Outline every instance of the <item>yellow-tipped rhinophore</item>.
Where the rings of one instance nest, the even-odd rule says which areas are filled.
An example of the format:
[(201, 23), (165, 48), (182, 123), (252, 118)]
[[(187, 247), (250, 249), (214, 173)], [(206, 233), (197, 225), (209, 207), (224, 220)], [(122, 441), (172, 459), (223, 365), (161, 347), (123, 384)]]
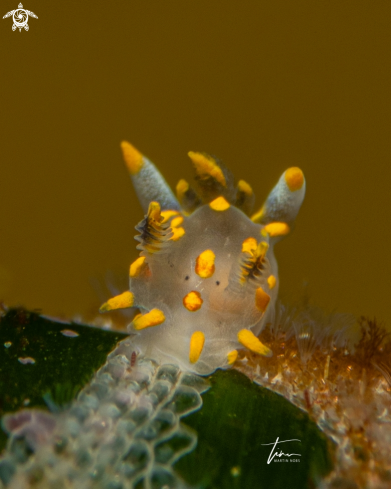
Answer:
[(195, 271), (201, 278), (208, 278), (212, 276), (215, 270), (215, 266), (214, 263), (215, 259), (215, 255), (212, 250), (206, 250), (198, 256), (196, 260)]
[(134, 303), (134, 295), (131, 291), (127, 291), (110, 299), (101, 306), (99, 310), (102, 313), (117, 309), (124, 308), (132, 307)]
[(268, 357), (272, 357), (272, 351), (259, 340), (251, 331), (246, 329), (242, 329), (238, 334), (238, 339), (239, 343), (240, 343), (251, 351), (258, 354)]
[(188, 155), (192, 161), (194, 166), (197, 173), (201, 178), (210, 177), (214, 178), (218, 182), (224, 187), (226, 186), (226, 180), (224, 175), (221, 169), (213, 158), (205, 155), (201, 153), (190, 151)]
[(237, 350), (233, 350), (227, 354), (227, 359), (228, 365), (232, 365), (236, 360), (238, 356), (238, 352)]
[(304, 183), (304, 175), (301, 169), (297, 167), (292, 167), (285, 171), (285, 181), (291, 192), (294, 192), (301, 189)]
[(240, 179), (237, 185), (239, 191), (242, 192), (248, 196), (252, 196), (253, 195), (253, 191), (251, 186), (245, 181)]
[(124, 160), (129, 171), (131, 175), (136, 175), (141, 169), (144, 163), (143, 160), (143, 156), (136, 148), (126, 141), (121, 142), (121, 147), (123, 155)]
[(256, 289), (255, 298), (255, 302), (256, 306), (260, 311), (265, 312), (266, 309), (270, 301), (270, 296), (261, 288), (263, 287), (259, 287)]
[(182, 201), (186, 193), (189, 189), (190, 188), (189, 184), (186, 180), (182, 179), (177, 183), (176, 187), (176, 191), (177, 197), (180, 202)]
[(145, 262), (145, 258), (146, 257), (142, 256), (138, 258), (130, 265), (129, 274), (129, 276), (132, 278), (139, 276), (144, 269), (148, 266)]
[(283, 236), (289, 233), (290, 231), (289, 225), (283, 222), (274, 222), (267, 224), (264, 228), (271, 237)]
[(150, 327), (156, 326), (161, 324), (165, 321), (165, 317), (164, 313), (160, 310), (156, 308), (145, 314), (140, 314), (136, 316), (133, 320), (133, 328), (136, 330), (141, 330)]
[(197, 331), (192, 334), (190, 341), (189, 358), (190, 363), (196, 363), (198, 360), (202, 352), (204, 345), (205, 339), (205, 335), (201, 331)]
[(269, 289), (273, 289), (275, 287), (276, 283), (276, 277), (274, 275), (270, 275), (267, 280), (269, 288)]
[(230, 208), (230, 205), (224, 197), (220, 196), (209, 203), (210, 208), (216, 211), (224, 211)]
[(197, 291), (190, 291), (183, 299), (183, 304), (185, 308), (191, 312), (194, 312), (200, 309), (204, 300), (201, 298), (201, 294)]

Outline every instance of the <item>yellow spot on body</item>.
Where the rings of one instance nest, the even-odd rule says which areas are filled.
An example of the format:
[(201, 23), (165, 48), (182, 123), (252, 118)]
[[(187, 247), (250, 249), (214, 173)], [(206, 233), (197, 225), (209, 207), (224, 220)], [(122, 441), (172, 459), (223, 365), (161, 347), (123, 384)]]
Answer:
[(298, 190), (302, 188), (304, 181), (304, 177), (303, 173), (301, 169), (297, 167), (291, 167), (285, 171), (285, 181), (290, 191), (293, 192)]
[(190, 341), (189, 359), (190, 363), (196, 363), (198, 360), (202, 352), (204, 345), (205, 339), (205, 335), (201, 331), (197, 331), (192, 334)]
[(288, 234), (290, 230), (289, 225), (283, 222), (273, 222), (268, 224), (267, 224), (264, 228), (271, 237), (282, 236)]
[(161, 215), (163, 218), (162, 223), (163, 223), (167, 222), (170, 218), (174, 216), (178, 216), (179, 212), (175, 210), (164, 210), (166, 211), (161, 211)]
[(253, 191), (251, 187), (248, 183), (243, 180), (239, 180), (238, 185), (238, 190), (244, 193), (249, 196), (253, 195)]
[(261, 288), (263, 287), (259, 287), (256, 289), (255, 298), (255, 302), (256, 306), (260, 311), (265, 312), (270, 300), (270, 296)]
[(253, 352), (264, 356), (271, 357), (273, 352), (259, 340), (251, 331), (246, 329), (242, 329), (238, 334), (238, 341), (244, 346)]
[(274, 275), (270, 275), (267, 280), (269, 288), (272, 289), (275, 287), (276, 283), (276, 277)]
[(247, 253), (253, 254), (255, 250), (256, 250), (258, 245), (256, 239), (252, 237), (248, 237), (250, 238), (245, 239), (242, 244), (242, 252), (249, 252)]
[(210, 176), (213, 178), (223, 186), (226, 187), (226, 182), (225, 177), (221, 169), (213, 158), (209, 156), (209, 157), (197, 152), (189, 151), (188, 155), (191, 159), (193, 163), (197, 173), (201, 178), (206, 176)]
[(165, 321), (165, 315), (161, 310), (157, 309), (152, 309), (151, 311), (145, 314), (140, 314), (136, 316), (133, 320), (133, 326), (135, 330), (141, 330), (146, 328), (155, 326), (159, 325)]
[(189, 184), (186, 180), (182, 179), (177, 183), (176, 187), (176, 191), (178, 199), (181, 200), (189, 189)]
[(178, 241), (184, 234), (185, 236), (185, 229), (182, 227), (177, 227), (179, 228), (172, 228), (173, 236), (169, 239), (173, 241)]
[(227, 210), (230, 206), (230, 205), (226, 200), (224, 197), (220, 196), (221, 197), (218, 197), (211, 202), (209, 204), (210, 208), (216, 211), (223, 211)]
[(208, 278), (212, 276), (215, 270), (215, 266), (214, 264), (215, 258), (215, 254), (210, 250), (206, 250), (198, 256), (196, 260), (195, 271), (201, 278)]
[(171, 223), (171, 227), (174, 228), (180, 226), (183, 222), (184, 218), (181, 216), (179, 216), (172, 219)]
[(237, 350), (233, 350), (227, 354), (227, 357), (228, 365), (232, 365), (236, 360), (238, 355), (238, 351)]
[(136, 175), (141, 169), (144, 164), (143, 157), (141, 153), (129, 143), (125, 141), (121, 142), (121, 147), (125, 163), (131, 175)]
[(267, 237), (268, 235), (267, 231), (263, 228), (262, 228), (260, 233), (263, 237)]
[(190, 291), (183, 299), (183, 306), (191, 312), (194, 312), (200, 309), (204, 300), (201, 298), (201, 294), (197, 291)]
[(142, 270), (147, 266), (145, 263), (145, 257), (139, 257), (130, 265), (129, 276), (131, 277), (135, 277), (139, 276)]
[(134, 295), (131, 291), (127, 291), (123, 293), (110, 299), (100, 307), (99, 312), (106, 312), (117, 309), (124, 308), (132, 307), (134, 303)]
[(264, 215), (264, 207), (262, 207), (259, 211), (254, 214), (251, 218), (252, 221), (258, 223), (256, 222), (261, 222), (262, 219)]

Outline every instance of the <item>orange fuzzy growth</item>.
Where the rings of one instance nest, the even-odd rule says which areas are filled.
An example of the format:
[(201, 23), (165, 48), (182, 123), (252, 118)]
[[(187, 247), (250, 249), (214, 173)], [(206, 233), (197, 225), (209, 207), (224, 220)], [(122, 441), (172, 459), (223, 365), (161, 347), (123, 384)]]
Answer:
[(216, 211), (224, 211), (228, 209), (229, 209), (230, 205), (226, 200), (224, 197), (220, 196), (221, 197), (218, 197), (211, 202), (209, 204), (210, 208)]
[(201, 298), (201, 294), (197, 291), (190, 291), (183, 299), (183, 304), (185, 308), (191, 312), (194, 312), (200, 309), (204, 300)]
[(208, 278), (212, 276), (215, 270), (215, 266), (214, 264), (215, 258), (215, 254), (210, 250), (206, 250), (198, 256), (196, 260), (195, 271), (201, 278)]
[(226, 182), (225, 177), (221, 169), (212, 157), (203, 155), (202, 153), (195, 152), (189, 151), (188, 155), (191, 159), (198, 175), (202, 178), (208, 177), (209, 176), (213, 178), (218, 182), (224, 187), (226, 186)]
[(303, 173), (301, 169), (297, 167), (291, 167), (285, 171), (285, 181), (290, 191), (293, 192), (298, 190), (302, 188), (304, 181), (304, 177)]
[(161, 324), (165, 321), (165, 317), (164, 313), (160, 310), (156, 308), (145, 314), (140, 314), (136, 316), (133, 320), (133, 328), (136, 330), (141, 330), (150, 327), (156, 326)]
[(259, 287), (256, 289), (255, 298), (255, 302), (256, 306), (260, 311), (265, 312), (266, 309), (270, 301), (270, 296), (261, 288), (263, 287)]
[(132, 307), (134, 302), (134, 295), (131, 291), (127, 291), (123, 293), (110, 299), (100, 307), (99, 311), (102, 313), (117, 309), (124, 308)]
[(271, 237), (283, 236), (289, 233), (290, 229), (288, 225), (288, 224), (281, 222), (274, 222), (267, 224), (264, 228)]
[(192, 334), (190, 341), (189, 358), (190, 363), (196, 363), (198, 360), (202, 352), (204, 345), (205, 339), (205, 335), (201, 331), (197, 331)]
[(129, 143), (126, 141), (121, 142), (121, 147), (125, 163), (131, 175), (136, 175), (141, 169), (144, 164), (143, 157), (141, 153)]

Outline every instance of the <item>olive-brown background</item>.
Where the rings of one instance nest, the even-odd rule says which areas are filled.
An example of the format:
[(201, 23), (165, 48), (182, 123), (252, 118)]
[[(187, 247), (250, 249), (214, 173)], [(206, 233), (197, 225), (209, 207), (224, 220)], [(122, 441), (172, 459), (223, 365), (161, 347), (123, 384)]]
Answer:
[[(282, 296), (302, 295), (306, 284), (312, 300), (328, 310), (374, 315), (390, 324), (389, 296), (391, 283), (390, 106), (391, 5), (389, 1), (255, 0), (138, 0), (99, 2), (24, 0), (24, 7), (36, 13), (40, 19), (29, 19), (30, 31), (11, 31), (12, 18), (0, 20), (1, 155), (0, 192), (0, 297), (8, 304), (42, 309), (46, 313), (70, 316), (94, 311), (102, 297), (90, 281), (125, 286), (129, 263), (137, 256), (133, 237), (142, 213), (121, 158), (118, 142), (128, 138), (157, 164), (172, 187), (181, 176), (191, 181), (192, 170), (186, 153), (190, 150), (206, 151), (221, 157), (237, 176), (250, 182), (256, 192), (258, 207), (287, 166), (300, 165), (307, 177), (307, 195), (293, 234), (277, 246)], [(1, 1), (1, 16), (17, 7), (18, 0)]]

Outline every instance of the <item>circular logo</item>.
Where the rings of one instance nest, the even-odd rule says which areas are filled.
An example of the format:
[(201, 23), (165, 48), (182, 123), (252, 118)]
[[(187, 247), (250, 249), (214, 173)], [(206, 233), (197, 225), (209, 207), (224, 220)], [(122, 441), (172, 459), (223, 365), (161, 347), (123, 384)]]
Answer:
[(13, 16), (14, 25), (18, 28), (20, 29), (26, 26), (28, 21), (28, 16), (27, 12), (23, 9), (18, 9), (14, 11)]

